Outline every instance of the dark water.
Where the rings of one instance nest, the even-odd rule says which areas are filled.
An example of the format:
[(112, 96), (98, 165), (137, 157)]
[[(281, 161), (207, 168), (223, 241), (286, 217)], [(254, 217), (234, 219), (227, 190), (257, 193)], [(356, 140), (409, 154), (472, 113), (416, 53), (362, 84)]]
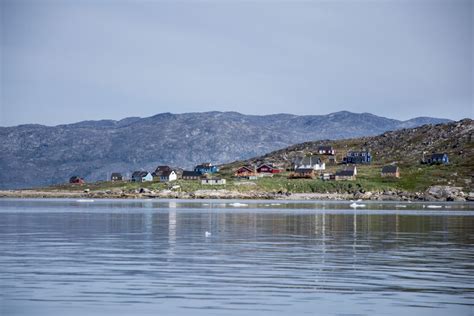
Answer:
[[(350, 203), (270, 202), (266, 201), (242, 202), (249, 205), (233, 205), (225, 201), (99, 201), (84, 203), (68, 200), (0, 200), (0, 315), (304, 315), (474, 315), (474, 212), (472, 204), (440, 204), (440, 209), (431, 209), (422, 204), (377, 203), (355, 210), (349, 208)], [(204, 235), (206, 231), (213, 233), (209, 238)]]

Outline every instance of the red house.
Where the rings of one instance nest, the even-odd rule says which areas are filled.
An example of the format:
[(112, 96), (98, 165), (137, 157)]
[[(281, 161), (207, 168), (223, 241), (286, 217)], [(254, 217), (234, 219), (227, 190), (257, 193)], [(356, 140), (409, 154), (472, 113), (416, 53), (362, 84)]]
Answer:
[(273, 167), (273, 165), (269, 164), (262, 164), (257, 168), (257, 172), (260, 173), (272, 173), (270, 174), (280, 173), (281, 171), (282, 170)]
[(237, 177), (245, 177), (254, 176), (256, 175), (254, 171), (255, 170), (248, 166), (243, 166), (241, 167), (235, 171), (234, 175)]
[(69, 179), (69, 183), (76, 184), (84, 184), (85, 182), (83, 178), (77, 176), (73, 176)]

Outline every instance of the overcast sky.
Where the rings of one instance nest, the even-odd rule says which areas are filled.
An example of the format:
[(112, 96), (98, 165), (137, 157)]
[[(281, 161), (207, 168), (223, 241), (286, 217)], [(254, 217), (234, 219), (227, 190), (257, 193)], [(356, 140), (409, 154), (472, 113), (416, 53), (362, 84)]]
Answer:
[(341, 110), (372, 113), (398, 119), (406, 119), (418, 116), (431, 116), (458, 119), (473, 116), (473, 0), (316, 1), (179, 1), (83, 1), (1, 0), (1, 65), (0, 126), (28, 123), (55, 124), (91, 119), (119, 119), (130, 116), (150, 116), (161, 112), (234, 111), (250, 114), (292, 113), (297, 114), (325, 114)]

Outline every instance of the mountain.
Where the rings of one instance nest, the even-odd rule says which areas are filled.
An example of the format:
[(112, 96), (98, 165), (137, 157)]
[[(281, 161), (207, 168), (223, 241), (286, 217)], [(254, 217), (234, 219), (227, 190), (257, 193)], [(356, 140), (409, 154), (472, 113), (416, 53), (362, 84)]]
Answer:
[(145, 118), (132, 117), (117, 121), (113, 120), (87, 121), (53, 127), (34, 124), (0, 128), (0, 188), (19, 188), (41, 186), (65, 182), (72, 175), (84, 176), (87, 181), (104, 180), (113, 172), (130, 173), (134, 170), (146, 169), (153, 170), (159, 163), (189, 168), (198, 163), (206, 161), (221, 163), (252, 157), (297, 143), (321, 139), (337, 139), (376, 135), (386, 131), (426, 124), (435, 124), (450, 121), (445, 119), (427, 118), (418, 118), (406, 121), (401, 121), (377, 116), (367, 113), (360, 114), (343, 111), (326, 115), (299, 116), (288, 114), (265, 115), (261, 116), (240, 114), (236, 112), (211, 112), (178, 114), (164, 113)]

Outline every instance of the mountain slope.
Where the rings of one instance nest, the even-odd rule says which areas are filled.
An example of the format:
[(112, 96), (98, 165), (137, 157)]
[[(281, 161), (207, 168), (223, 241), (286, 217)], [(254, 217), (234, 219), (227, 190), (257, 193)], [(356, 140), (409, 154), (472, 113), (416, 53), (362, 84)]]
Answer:
[(22, 125), (14, 127), (0, 127), (0, 188), (16, 188), (40, 186), (65, 182), (72, 175), (84, 176), (87, 181), (106, 179), (110, 173), (115, 171), (127, 173), (137, 169), (153, 169), (159, 164), (166, 164), (188, 168), (203, 161), (222, 163), (255, 156), (296, 143), (320, 139), (336, 139), (374, 135), (408, 126), (416, 125), (420, 122), (434, 124), (449, 121), (441, 119), (427, 118), (402, 121), (385, 118), (366, 113), (358, 114), (343, 111), (326, 115), (301, 116), (282, 114), (259, 116), (242, 114), (234, 112), (214, 112), (175, 114), (165, 113), (145, 118), (132, 117), (117, 121), (112, 120), (88, 121), (51, 127), (39, 125)]

